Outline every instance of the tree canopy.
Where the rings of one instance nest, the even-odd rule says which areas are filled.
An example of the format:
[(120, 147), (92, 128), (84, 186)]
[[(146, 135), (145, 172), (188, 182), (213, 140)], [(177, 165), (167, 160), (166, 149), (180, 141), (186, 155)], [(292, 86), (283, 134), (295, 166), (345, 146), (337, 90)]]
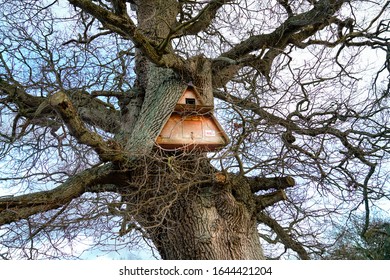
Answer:
[[(389, 206), (390, 194), (388, 172), (390, 133), (389, 125), (390, 19), (389, 1), (343, 0), (216, 0), (204, 1), (182, 0), (43, 0), (11, 1), (0, 0), (0, 258), (77, 258), (79, 253), (72, 248), (83, 240), (93, 248), (119, 243), (130, 249), (144, 239), (163, 258), (321, 258), (333, 242), (326, 239), (327, 232), (333, 225), (357, 212), (364, 212), (361, 230), (362, 237), (371, 229), (372, 212)], [(214, 113), (229, 136), (230, 144), (212, 154), (201, 151), (164, 151), (154, 142), (183, 91), (189, 85), (196, 87), (207, 104), (214, 107)], [(173, 230), (184, 219), (202, 219), (193, 236), (183, 240)], [(169, 251), (180, 243), (195, 244), (194, 255)], [(211, 253), (216, 248), (233, 247), (242, 246), (223, 253)], [(265, 253), (259, 251), (257, 243), (261, 243)], [(247, 232), (241, 233), (242, 225), (247, 225)]]
[(338, 228), (334, 231), (335, 246), (332, 247), (327, 256), (328, 259), (349, 260), (390, 260), (390, 225), (387, 221), (382, 219), (378, 216), (372, 220), (370, 225), (363, 236), (361, 235), (364, 224), (364, 219), (357, 217), (352, 218), (346, 227)]

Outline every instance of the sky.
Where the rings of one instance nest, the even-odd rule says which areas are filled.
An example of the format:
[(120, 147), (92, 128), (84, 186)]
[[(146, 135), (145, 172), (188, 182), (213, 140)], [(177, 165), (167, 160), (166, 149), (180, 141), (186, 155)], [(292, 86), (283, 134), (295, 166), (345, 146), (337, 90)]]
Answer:
[[(93, 240), (87, 237), (76, 246), (75, 252), (77, 255), (81, 253), (81, 258), (86, 259), (122, 259), (123, 257), (133, 259), (152, 259), (153, 257), (151, 253), (147, 249), (143, 249), (133, 250), (129, 253), (127, 248), (121, 249), (120, 248), (119, 253), (113, 250), (113, 251), (107, 254), (100, 250), (88, 250), (93, 243)], [(16, 194), (20, 190), (19, 186), (15, 186), (7, 185), (5, 181), (1, 181), (0, 196)], [(374, 58), (370, 55), (362, 59), (368, 59), (376, 61), (382, 61), (384, 55), (382, 55), (381, 59)], [(382, 206), (382, 208), (390, 210), (390, 205), (386, 201)], [(362, 14), (357, 16), (363, 16), (366, 11), (363, 10), (357, 11)], [(4, 170), (7, 168), (0, 161), (0, 167)], [(368, 75), (363, 78), (367, 78), (368, 82), (372, 80)], [(377, 54), (377, 52), (373, 50), (372, 54)]]

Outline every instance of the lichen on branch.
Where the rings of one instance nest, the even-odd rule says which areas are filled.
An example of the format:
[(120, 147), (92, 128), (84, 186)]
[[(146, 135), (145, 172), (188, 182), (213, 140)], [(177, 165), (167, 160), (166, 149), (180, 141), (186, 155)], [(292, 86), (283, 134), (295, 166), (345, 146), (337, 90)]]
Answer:
[(93, 148), (103, 162), (115, 162), (119, 163), (128, 161), (127, 160), (126, 154), (121, 148), (120, 144), (111, 139), (109, 141), (105, 141), (100, 135), (95, 132), (90, 131), (86, 126), (78, 114), (69, 97), (62, 91), (58, 91), (49, 98), (49, 103), (60, 116), (68, 129), (71, 135), (76, 138), (79, 143), (84, 144)]

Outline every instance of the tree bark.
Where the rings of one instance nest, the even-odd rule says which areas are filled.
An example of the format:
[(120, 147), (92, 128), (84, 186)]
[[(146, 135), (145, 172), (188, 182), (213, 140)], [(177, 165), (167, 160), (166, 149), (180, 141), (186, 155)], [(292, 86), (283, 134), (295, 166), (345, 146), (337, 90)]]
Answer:
[(264, 259), (256, 226), (257, 222), (244, 203), (239, 201), (227, 190), (217, 188), (209, 185), (202, 188), (197, 188), (190, 193), (180, 198), (172, 207), (167, 220), (159, 227), (150, 231), (150, 235), (158, 249), (161, 256), (164, 259), (230, 260), (235, 259)]
[[(132, 154), (145, 155), (146, 160), (139, 160), (131, 178), (129, 187), (123, 189), (122, 196), (127, 212), (126, 217), (132, 216), (145, 230), (154, 243), (163, 259), (262, 259), (263, 255), (257, 230), (256, 205), (249, 183), (228, 180), (224, 182), (218, 182), (213, 179), (213, 168), (209, 168), (204, 158), (205, 154), (197, 153), (189, 155), (177, 154), (153, 154), (154, 141), (173, 110), (174, 106), (189, 83), (193, 84), (199, 91), (207, 105), (213, 105), (213, 93), (211, 62), (200, 55), (189, 62), (188, 69), (192, 69), (191, 74), (179, 75), (171, 70), (156, 66), (140, 51), (137, 55), (136, 71), (138, 91), (144, 93), (142, 105), (136, 122), (125, 145), (125, 150)], [(138, 26), (150, 38), (162, 44), (169, 35), (177, 14), (177, 1), (141, 1), (134, 1), (137, 6)], [(124, 218), (124, 233), (128, 226)], [(167, 44), (166, 49), (172, 48)], [(132, 113), (131, 107), (128, 113)]]
[[(145, 161), (143, 165), (139, 164), (138, 176), (132, 176), (132, 186), (138, 190), (128, 189), (122, 193), (122, 198), (127, 210), (127, 216), (133, 217), (142, 228), (146, 230), (147, 237), (152, 240), (163, 259), (194, 259), (201, 260), (224, 259), (264, 259), (257, 229), (257, 203), (252, 193), (250, 184), (240, 177), (225, 177), (220, 174), (216, 174), (214, 169), (210, 165), (203, 154), (196, 155), (175, 155), (159, 158), (155, 155), (154, 161), (150, 160)], [(224, 179), (220, 180), (221, 175)]]
[[(139, 230), (154, 242), (163, 259), (264, 259), (257, 229), (259, 223), (268, 226), (287, 247), (293, 249), (303, 259), (308, 259), (309, 255), (303, 245), (293, 239), (292, 235), (263, 209), (287, 198), (285, 189), (296, 185), (292, 177), (252, 178), (216, 171), (209, 163), (205, 154), (195, 152), (166, 152), (156, 146), (154, 142), (173, 110), (178, 99), (188, 85), (195, 86), (207, 106), (213, 106), (214, 96), (249, 113), (245, 123), (267, 127), (282, 127), (286, 130), (281, 136), (283, 146), (277, 156), (283, 161), (282, 151), (295, 151), (309, 157), (321, 172), (321, 183), (325, 178), (317, 156), (303, 149), (295, 140), (295, 136), (312, 137), (315, 144), (323, 145), (324, 141), (316, 142), (314, 137), (327, 135), (336, 140), (349, 152), (345, 160), (357, 159), (370, 170), (364, 183), (363, 197), (368, 204), (367, 183), (374, 171), (376, 165), (368, 160), (372, 153), (353, 146), (352, 134), (377, 138), (381, 131), (375, 134), (339, 130), (334, 122), (362, 117), (346, 108), (340, 115), (337, 111), (323, 113), (333, 116), (328, 120), (315, 120), (317, 107), (304, 114), (299, 113), (302, 102), (309, 102), (304, 87), (319, 82), (303, 83), (304, 74), (293, 82), (302, 87), (304, 101), (297, 101), (297, 111), (287, 115), (270, 113), (272, 108), (264, 109), (259, 101), (268, 89), (259, 78), (267, 80), (269, 89), (273, 89), (272, 73), (290, 65), (290, 53), (293, 48), (305, 48), (309, 46), (340, 47), (335, 58), (340, 70), (334, 78), (343, 77), (351, 63), (343, 66), (336, 60), (345, 47), (368, 46), (386, 49), (387, 40), (381, 38), (386, 29), (378, 29), (375, 34), (348, 18), (344, 20), (337, 18), (338, 11), (347, 0), (318, 0), (296, 10), (285, 1), (277, 1), (288, 13), (279, 17), (281, 22), (268, 33), (254, 28), (241, 33), (239, 42), (222, 36), (224, 32), (218, 32), (220, 21), (231, 8), (219, 13), (222, 7), (233, 4), (232, 0), (188, 1), (166, 0), (117, 0), (109, 1), (69, 0), (81, 17), (76, 22), (86, 29), (79, 39), (66, 42), (88, 44), (102, 35), (115, 34), (130, 42), (129, 48), (135, 47), (135, 83), (128, 92), (122, 92), (122, 82), (117, 83), (111, 71), (93, 71), (89, 73), (108, 73), (107, 78), (101, 78), (78, 89), (67, 88), (70, 84), (61, 82), (62, 75), (68, 75), (65, 66), (41, 68), (48, 73), (55, 73), (57, 84), (47, 84), (50, 75), (41, 80), (34, 75), (30, 63), (35, 56), (21, 57), (6, 49), (0, 58), (4, 65), (0, 80), (1, 109), (7, 112), (5, 118), (13, 119), (11, 133), (1, 133), (9, 148), (1, 153), (6, 157), (8, 151), (28, 150), (32, 147), (31, 168), (43, 157), (52, 164), (43, 151), (50, 151), (58, 143), (59, 157), (64, 160), (62, 147), (70, 147), (71, 151), (79, 150), (76, 142), (89, 150), (83, 161), (67, 161), (67, 168), (74, 162), (81, 162), (72, 172), (81, 168), (90, 168), (73, 175), (60, 164), (61, 183), (55, 189), (20, 195), (0, 197), (0, 225), (26, 219), (41, 212), (62, 208), (59, 213), (84, 193), (113, 192), (116, 198), (106, 203), (108, 214), (119, 215), (123, 218), (120, 234), (124, 235), (135, 229)], [(62, 58), (53, 59), (51, 32), (45, 36), (45, 46), (36, 38), (25, 33), (27, 42), (34, 42), (40, 56), (49, 55), (52, 66)], [(200, 50), (194, 50), (192, 35), (213, 47), (220, 39), (222, 43), (219, 51), (215, 49), (210, 57), (205, 57)], [(109, 97), (106, 103), (98, 95), (84, 90), (98, 87), (99, 81), (105, 81), (100, 94)], [(366, 24), (372, 28), (381, 19), (389, 5), (388, 1), (376, 18)], [(322, 30), (335, 32), (326, 40), (320, 40), (315, 34)], [(92, 167), (89, 158), (91, 148), (101, 160)], [(255, 89), (250, 95), (240, 93), (241, 85), (230, 87), (230, 80), (233, 84), (244, 82), (245, 91)], [(29, 68), (30, 77), (21, 78), (25, 83), (16, 81), (23, 72), (23, 64)], [(79, 68), (80, 60), (68, 66), (70, 70), (90, 68), (89, 63)], [(23, 179), (28, 180), (41, 180), (38, 173)], [(245, 125), (238, 126), (243, 129), (242, 138), (254, 139), (244, 132)], [(22, 37), (15, 37), (18, 46), (24, 46)], [(120, 112), (111, 100), (112, 96), (117, 98)], [(275, 66), (274, 59), (284, 56), (288, 61), (283, 59)], [(235, 94), (228, 94), (229, 87), (238, 90)], [(129, 3), (137, 14), (128, 13)], [(44, 180), (56, 174), (42, 174)], [(8, 36), (17, 28), (10, 26)], [(24, 163), (21, 159), (20, 169), (25, 170)], [(41, 95), (35, 97), (41, 85)], [(341, 175), (348, 171), (340, 167)], [(297, 122), (290, 116), (299, 116)], [(58, 85), (61, 90), (52, 92)], [(26, 142), (18, 143), (26, 136)], [(48, 25), (55, 22), (51, 17)], [(75, 26), (74, 32), (82, 30)], [(115, 92), (109, 90), (111, 83)], [(249, 7), (236, 7), (245, 10)], [(367, 205), (367, 222), (369, 210)]]

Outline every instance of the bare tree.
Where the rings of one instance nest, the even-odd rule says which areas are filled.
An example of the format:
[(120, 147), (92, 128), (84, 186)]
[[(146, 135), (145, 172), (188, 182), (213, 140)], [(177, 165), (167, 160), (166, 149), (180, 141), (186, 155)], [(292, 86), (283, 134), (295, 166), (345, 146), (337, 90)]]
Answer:
[(327, 254), (327, 258), (339, 260), (351, 259), (356, 260), (386, 260), (390, 259), (390, 225), (387, 221), (377, 217), (373, 219), (368, 230), (366, 230), (365, 236), (361, 236), (362, 228), (365, 220), (354, 216), (347, 225), (336, 228), (335, 232), (333, 232), (335, 244)]
[[(356, 0), (237, 1), (227, 0), (196, 1), (158, 0), (96, 0), (14, 1), (1, 1), (0, 52), (1, 165), (0, 180), (7, 195), (0, 197), (0, 257), (5, 258), (74, 258), (72, 247), (81, 237), (92, 238), (95, 245), (106, 244), (109, 238), (120, 236), (133, 245), (143, 239), (156, 249), (162, 259), (254, 259), (290, 257), (305, 259), (321, 256), (326, 246), (322, 233), (340, 217), (364, 207), (365, 217), (362, 235), (369, 228), (371, 209), (389, 198), (387, 164), (389, 152), (389, 2)], [(156, 139), (183, 92), (190, 85), (195, 87), (207, 105), (215, 106), (215, 113), (232, 140), (223, 150), (211, 154), (201, 150), (167, 151), (156, 145)], [(283, 248), (261, 244), (282, 244)]]

